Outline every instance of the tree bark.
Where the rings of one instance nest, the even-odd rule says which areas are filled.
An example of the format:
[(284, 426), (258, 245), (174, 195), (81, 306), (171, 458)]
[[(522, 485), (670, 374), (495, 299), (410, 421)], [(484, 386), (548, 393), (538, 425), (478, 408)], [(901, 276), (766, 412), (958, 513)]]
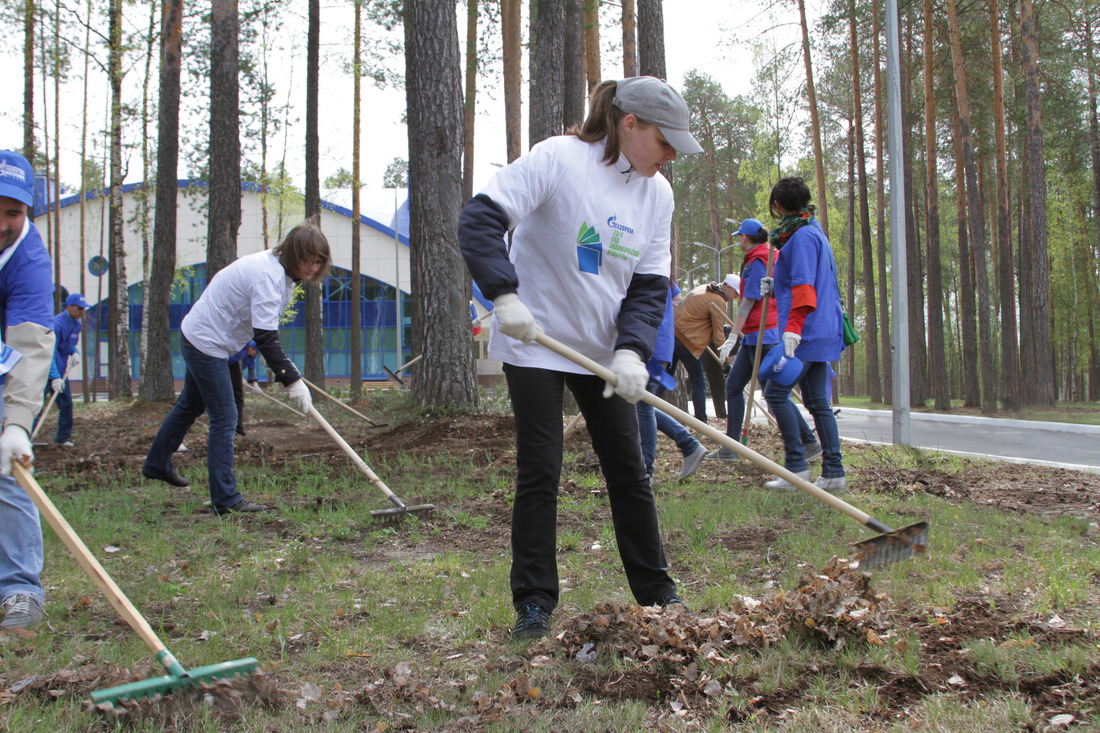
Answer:
[[(892, 404), (892, 350), (887, 268), (885, 188), (886, 171), (884, 155), (884, 124), (883, 97), (880, 42), (880, 27), (878, 2), (871, 2), (872, 20), (873, 56), (872, 69), (874, 94), (876, 177), (876, 244), (879, 338), (879, 351), (881, 358), (883, 393), (883, 404)], [(907, 239), (907, 249), (912, 252), (919, 252), (916, 241), (910, 244)], [(909, 271), (909, 281), (920, 271), (918, 267), (916, 273)], [(904, 79), (901, 88), (906, 89), (907, 85)], [(914, 316), (910, 303), (909, 316)], [(914, 383), (920, 381), (911, 379), (911, 389)], [(904, 128), (908, 132), (907, 121)]]
[(410, 161), (410, 245), (412, 280), (412, 314), (414, 350), (424, 358), (414, 367), (413, 396), (422, 407), (472, 409), (479, 403), (469, 317), (470, 277), (458, 248), (457, 223), (461, 205), (461, 171), (458, 151), (463, 138), (461, 80), (456, 20), (453, 6), (422, 0), (407, 0), (405, 5), (406, 83)]
[[(856, 257), (855, 242), (855, 223), (856, 219), (855, 210), (856, 203), (855, 160), (855, 134), (853, 121), (849, 120), (849, 128), (847, 138), (848, 157), (847, 157), (848, 179), (847, 183), (848, 195), (847, 252), (848, 256), (847, 277), (847, 312), (851, 314), (855, 313), (855, 291), (856, 287), (855, 272), (855, 261)], [(854, 350), (848, 349), (847, 354), (847, 376), (846, 393), (850, 395), (856, 394), (855, 364)]]
[[(320, 0), (309, 0), (308, 6), (306, 104), (306, 143), (305, 148), (306, 168), (305, 217), (321, 227), (320, 183), (319, 178), (319, 137), (318, 126), (319, 104), (319, 62)], [(306, 281), (302, 282), (305, 320), (305, 377), (323, 389), (325, 383), (323, 331), (321, 304), (321, 287)]]
[(239, 58), (238, 45), (239, 25), (237, 0), (213, 0), (211, 16), (210, 75), (210, 116), (207, 249), (206, 280), (208, 284), (218, 271), (234, 261), (237, 255), (237, 236), (241, 218), (239, 112)]
[(530, 88), (529, 131), (529, 146), (533, 147), (537, 143), (549, 137), (562, 134), (564, 91), (564, 73), (563, 69), (565, 24), (563, 0), (537, 0), (537, 12), (535, 24), (535, 36), (538, 42), (532, 43), (532, 53), (535, 57)]
[[(910, 406), (923, 407), (928, 395), (926, 328), (924, 316), (924, 268), (921, 245), (919, 220), (916, 212), (920, 209), (919, 198), (914, 185), (914, 165), (905, 165), (902, 176), (905, 189), (904, 217), (906, 230), (907, 296), (909, 361), (909, 396)], [(911, 17), (907, 18), (905, 37), (905, 60), (901, 67), (901, 85), (904, 96), (901, 110), (902, 124), (903, 157), (908, 160), (915, 159), (911, 151), (915, 151), (912, 121), (916, 116), (910, 113), (909, 102), (913, 97), (911, 83), (914, 76), (913, 49), (913, 25)], [(880, 301), (880, 310), (885, 307)], [(890, 322), (884, 316), (884, 323)]]
[(977, 358), (977, 337), (975, 329), (975, 302), (972, 280), (972, 264), (966, 211), (966, 184), (963, 161), (962, 138), (957, 102), (953, 109), (956, 188), (957, 233), (959, 246), (959, 290), (957, 294), (959, 305), (960, 331), (963, 377), (963, 392), (964, 406), (972, 407), (980, 405), (980, 391)]
[(124, 226), (122, 148), (122, 83), (123, 79), (122, 60), (122, 0), (111, 0), (109, 27), (110, 48), (108, 65), (111, 94), (110, 137), (111, 175), (109, 218), (110, 244), (109, 270), (110, 276), (109, 347), (111, 355), (111, 378), (109, 384), (109, 399), (127, 401), (132, 398), (132, 385), (128, 338), (129, 311), (123, 230)]
[(939, 222), (938, 169), (938, 146), (936, 134), (936, 108), (934, 74), (934, 21), (932, 0), (924, 0), (924, 70), (926, 173), (926, 212), (925, 223), (927, 243), (927, 271), (928, 293), (927, 297), (929, 384), (934, 402), (934, 408), (938, 411), (950, 411), (950, 384), (946, 366)]
[(635, 0), (622, 0), (622, 36), (623, 50), (624, 78), (636, 76), (638, 72), (637, 53)]
[[(478, 0), (467, 0), (467, 19), (464, 112), (464, 126), (465, 130), (463, 154), (463, 200), (469, 200), (473, 195), (473, 182), (475, 151), (475, 135), (478, 46), (478, 37), (477, 32), (479, 12)], [(357, 2), (357, 13), (359, 7)]]
[[(1086, 58), (1088, 69), (1088, 100), (1091, 160), (1094, 191), (1094, 212), (1100, 214), (1100, 123), (1097, 110), (1097, 91), (1093, 34), (1091, 21), (1086, 13), (1085, 26)], [(1091, 289), (1093, 302), (1089, 324), (1090, 360), (1088, 386), (1088, 401), (1100, 401), (1100, 348), (1098, 348), (1095, 325), (1100, 314), (1097, 302), (1100, 298), (1100, 289), (1097, 285), (1097, 276), (1093, 268), (1093, 280)], [(1094, 261), (1100, 261), (1100, 227), (1098, 227)]]
[[(87, 296), (86, 281), (86, 268), (83, 264), (86, 260), (85, 246), (86, 242), (86, 201), (88, 193), (84, 172), (87, 159), (88, 95), (89, 54), (84, 54), (83, 93), (81, 125), (81, 140), (80, 159), (81, 169), (79, 227), (79, 260), (82, 264), (80, 268), (80, 292)], [(86, 335), (80, 350), (82, 382), (82, 397), (86, 404), (90, 402), (92, 391), (89, 386), (94, 380), (89, 371), (87, 340)], [(90, 49), (90, 24), (86, 24), (84, 46)], [(87, 17), (91, 17), (91, 0), (88, 0)], [(147, 310), (144, 315), (146, 325), (150, 316)]]
[[(23, 155), (33, 166), (35, 158), (34, 91), (34, 46), (35, 10), (34, 0), (24, 0), (24, 75), (23, 116)], [(30, 214), (33, 219), (33, 210)]]
[(1001, 390), (1005, 409), (1014, 411), (1021, 408), (1020, 371), (1015, 300), (1015, 272), (1013, 262), (1011, 219), (1009, 204), (1007, 154), (1006, 149), (1001, 37), (999, 27), (999, 13), (997, 0), (990, 0), (992, 72), (994, 85), (993, 92), (993, 123), (996, 150), (998, 258), (1001, 326)]
[(638, 32), (639, 74), (652, 76), (666, 80), (666, 66), (662, 0), (637, 0), (638, 20)]
[[(802, 47), (807, 86), (807, 93), (810, 112), (816, 188), (817, 218), (827, 238), (829, 234), (827, 195), (825, 172), (825, 163), (821, 137), (821, 129), (815, 88), (813, 79), (810, 40), (804, 0), (798, 0), (798, 5), (802, 34)], [(878, 54), (876, 49), (876, 67)]]
[[(151, 266), (150, 197), (150, 177), (152, 161), (149, 146), (149, 90), (151, 79), (151, 67), (154, 43), (156, 36), (157, 4), (151, 1), (148, 31), (142, 93), (142, 123), (141, 144), (142, 166), (142, 186), (138, 192), (140, 224), (142, 239), (142, 311), (143, 317), (148, 311), (149, 300), (151, 296), (148, 286)], [(148, 329), (143, 326), (140, 332), (139, 355), (139, 373), (143, 382), (148, 365)], [(60, 283), (60, 275), (55, 280)]]
[(520, 10), (521, 0), (501, 0), (503, 47), (504, 91), (506, 134), (506, 148), (507, 162), (511, 163), (522, 154), (521, 139), (521, 43)]
[(588, 91), (589, 95), (601, 81), (601, 61), (599, 15), (599, 0), (583, 0), (584, 36), (585, 62)]
[[(352, 219), (349, 328), (349, 367), (350, 397), (357, 400), (362, 394), (362, 348), (361, 313), (362, 295), (360, 222), (361, 212), (360, 178), (361, 162), (361, 122), (362, 24), (361, 20), (362, 0), (354, 0), (353, 103), (352, 172)], [(474, 36), (473, 41), (476, 48), (476, 30), (477, 0), (469, 0), (470, 12), (473, 16)], [(469, 146), (467, 159), (472, 166), (472, 136), (465, 138)]]
[(564, 0), (563, 71), (563, 109), (562, 130), (568, 130), (573, 126), (582, 124), (585, 114), (586, 85), (583, 58), (583, 25), (582, 0)]
[(867, 349), (866, 375), (871, 403), (882, 403), (882, 385), (880, 378), (878, 343), (878, 331), (874, 277), (874, 267), (871, 232), (870, 226), (862, 112), (859, 51), (859, 45), (857, 37), (855, 0), (849, 0), (849, 18), (853, 103), (854, 108), (855, 146), (859, 195), (860, 220), (863, 261), (863, 283), (865, 295), (865, 318), (867, 337), (863, 342)]
[(1020, 19), (1026, 104), (1028, 161), (1027, 180), (1029, 185), (1031, 274), (1032, 278), (1031, 326), (1034, 330), (1035, 372), (1032, 378), (1035, 384), (1035, 405), (1054, 405), (1053, 368), (1049, 357), (1052, 352), (1051, 346), (1049, 272), (1047, 233), (1045, 166), (1038, 62), (1039, 52), (1033, 4), (1031, 0), (1020, 0)]

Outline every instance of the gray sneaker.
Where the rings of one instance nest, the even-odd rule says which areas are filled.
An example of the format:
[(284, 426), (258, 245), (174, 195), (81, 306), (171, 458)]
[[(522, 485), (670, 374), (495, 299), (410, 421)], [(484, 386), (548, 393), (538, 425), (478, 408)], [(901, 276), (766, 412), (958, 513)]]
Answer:
[(692, 452), (685, 456), (679, 476), (680, 480), (687, 479), (696, 471), (707, 454), (707, 450), (702, 444), (698, 444)]
[(41, 623), (44, 619), (46, 614), (42, 603), (34, 596), (27, 594), (15, 594), (4, 600), (2, 604), (5, 610), (5, 615), (0, 625), (0, 629), (19, 628), (31, 628)]
[[(774, 489), (793, 489), (797, 488), (782, 477), (778, 477), (770, 481), (764, 483), (765, 488)], [(795, 472), (795, 475), (808, 481), (810, 476), (809, 469), (799, 472)]]
[(832, 494), (837, 495), (846, 493), (846, 476), (834, 477), (826, 477), (822, 476), (815, 483), (816, 486)]
[(738, 454), (723, 445), (717, 451), (707, 454), (707, 460), (717, 460), (725, 462), (736, 462), (738, 459)]
[(804, 444), (805, 458), (807, 462), (813, 461), (821, 458), (822, 454), (822, 448), (819, 442), (815, 441), (813, 442)]

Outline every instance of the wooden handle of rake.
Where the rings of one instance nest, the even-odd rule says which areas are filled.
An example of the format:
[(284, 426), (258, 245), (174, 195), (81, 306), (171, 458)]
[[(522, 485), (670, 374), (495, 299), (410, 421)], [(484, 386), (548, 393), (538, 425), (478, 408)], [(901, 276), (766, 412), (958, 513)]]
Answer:
[[(41, 514), (95, 584), (115, 609), (154, 653), (168, 671), (175, 673), (170, 664), (179, 665), (144, 618), (117, 585), (61, 514), (25, 466), (18, 461), (12, 461), (12, 475), (35, 504)], [(181, 675), (183, 670), (178, 668)]]
[[(57, 397), (59, 392), (54, 391), (42, 412), (37, 424), (29, 437), (32, 443), (43, 425), (47, 416)], [(65, 380), (72, 366), (71, 364), (68, 364), (61, 378)]]
[(260, 388), (250, 385), (246, 382), (247, 387), (252, 393), (257, 394), (289, 410), (302, 417), (307, 417), (306, 413), (301, 412), (293, 407), (270, 395)]
[(736, 325), (734, 321), (730, 318), (723, 308), (713, 301), (709, 304), (720, 313), (728, 324), (735, 327)]
[(380, 489), (387, 498), (399, 508), (405, 508), (404, 504), (370, 468), (354, 449), (350, 446), (317, 410), (311, 405), (308, 412), (339, 446), (376, 487)]
[[(749, 399), (747, 404), (749, 408), (746, 412), (750, 411), (754, 401), (754, 396), (759, 367), (761, 360), (763, 335), (766, 330), (769, 297), (770, 293), (763, 297), (761, 308), (761, 317), (757, 332), (757, 341), (750, 381)], [(772, 247), (769, 243), (766, 265), (766, 275), (770, 278), (773, 273)], [(742, 442), (747, 441), (749, 419), (744, 419)]]
[[(838, 510), (875, 531), (889, 533), (895, 531), (851, 505), (758, 453), (702, 421), (645, 390), (641, 399), (687, 426), (691, 427), (717, 443), (728, 448), (772, 474), (785, 480), (809, 495)], [(583, 367), (606, 381), (615, 384), (618, 380), (612, 371), (540, 331), (535, 340), (561, 356)]]
[(329, 394), (323, 389), (315, 385), (302, 377), (302, 380), (305, 384), (316, 392), (322, 395), (353, 414), (367, 422), (377, 428), (380, 424), (373, 421), (353, 408), (347, 405), (340, 400)]

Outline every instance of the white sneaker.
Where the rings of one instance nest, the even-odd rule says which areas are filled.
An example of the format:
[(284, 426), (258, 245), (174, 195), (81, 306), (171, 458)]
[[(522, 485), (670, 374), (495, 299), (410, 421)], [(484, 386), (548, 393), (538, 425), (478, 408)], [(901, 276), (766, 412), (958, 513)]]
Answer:
[(835, 495), (845, 494), (846, 490), (846, 476), (838, 477), (820, 477), (815, 483), (816, 486)]
[[(765, 488), (774, 489), (795, 489), (796, 487), (783, 478), (778, 477), (770, 481), (769, 481), (764, 484)], [(810, 473), (809, 468), (800, 472), (795, 472), (795, 475), (808, 481), (810, 477)]]
[(181, 442), (179, 446), (176, 450), (175, 452), (187, 452), (188, 450), (187, 446), (182, 442)]

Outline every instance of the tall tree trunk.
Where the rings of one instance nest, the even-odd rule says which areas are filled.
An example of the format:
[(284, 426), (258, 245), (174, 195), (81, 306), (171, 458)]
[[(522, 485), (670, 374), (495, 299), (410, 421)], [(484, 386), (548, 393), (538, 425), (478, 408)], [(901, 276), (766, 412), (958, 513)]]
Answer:
[(997, 0), (990, 0), (992, 70), (994, 83), (993, 101), (997, 186), (997, 229), (1001, 327), (1001, 389), (1005, 409), (1014, 411), (1021, 407), (1020, 373), (1015, 300), (1015, 280), (1008, 184), (1009, 171), (1007, 166), (1001, 37), (999, 27), (999, 12)]
[(586, 95), (585, 70), (583, 60), (583, 23), (582, 0), (564, 0), (563, 72), (563, 109), (562, 130), (568, 130), (573, 126), (582, 124), (585, 114), (585, 101)]
[(956, 184), (957, 233), (959, 245), (959, 260), (960, 286), (957, 294), (961, 324), (960, 332), (963, 374), (963, 391), (964, 407), (980, 406), (980, 390), (978, 374), (977, 341), (975, 322), (974, 288), (972, 282), (972, 262), (967, 221), (966, 183), (964, 170), (961, 127), (957, 101), (953, 111)]
[(666, 79), (666, 60), (662, 0), (637, 0), (638, 20), (638, 32), (639, 74)]
[[(853, 121), (849, 120), (849, 128), (847, 138), (848, 188), (847, 255), (847, 298), (846, 311), (851, 314), (855, 314), (855, 292), (856, 288), (855, 269), (856, 252), (855, 229), (856, 184), (855, 179), (855, 134)], [(846, 392), (849, 396), (856, 394), (855, 362), (854, 350), (848, 349), (847, 354), (847, 367), (845, 371), (847, 376)]]
[(1031, 326), (1034, 330), (1035, 370), (1032, 378), (1036, 385), (1035, 404), (1054, 405), (1053, 371), (1050, 359), (1051, 350), (1049, 271), (1047, 233), (1045, 166), (1038, 64), (1039, 52), (1033, 4), (1031, 0), (1020, 0), (1020, 18), (1022, 49), (1022, 63), (1025, 79), (1028, 163), (1027, 176), (1029, 188), (1028, 198), (1030, 207), (1030, 240), (1032, 301)]
[(55, 239), (55, 273), (54, 277), (55, 287), (54, 293), (55, 305), (55, 311), (60, 311), (62, 306), (61, 291), (62, 282), (60, 267), (61, 256), (60, 201), (61, 186), (60, 179), (60, 106), (61, 57), (60, 36), (61, 23), (59, 2), (55, 2), (53, 59), (55, 65), (53, 74), (55, 103), (54, 112), (54, 160), (56, 184), (55, 198), (57, 199), (53, 209), (53, 229), (56, 234)]
[(601, 81), (601, 59), (599, 25), (599, 0), (583, 0), (584, 40), (586, 75), (589, 95)]
[[(459, 143), (463, 138), (461, 80), (456, 20), (453, 6), (425, 0), (405, 0), (406, 85), (410, 160), (410, 243), (414, 350), (424, 358), (414, 368), (413, 396), (422, 407), (469, 409), (479, 404), (469, 316), (470, 278), (458, 248), (457, 223), (462, 203)], [(415, 144), (424, 139), (437, 143), (429, 146)]]
[[(872, 2), (872, 15), (873, 61), (872, 66), (874, 97), (876, 174), (876, 246), (879, 329), (879, 346), (882, 368), (883, 400), (885, 404), (892, 404), (892, 350), (887, 267), (885, 187), (886, 173), (884, 153), (884, 120), (883, 99), (885, 95), (882, 81), (880, 39), (880, 27), (878, 3)], [(906, 246), (911, 251), (920, 252), (915, 241)], [(920, 308), (915, 315), (910, 306), (909, 317), (920, 314)], [(902, 88), (907, 90), (907, 84), (903, 83)], [(905, 150), (910, 150), (907, 144)]]
[[(918, 211), (922, 211), (914, 183), (915, 165), (903, 165), (902, 177), (905, 193), (904, 219), (906, 230), (906, 252), (908, 335), (909, 405), (923, 408), (929, 395), (927, 363), (927, 339), (924, 312), (924, 265), (922, 255)], [(904, 95), (901, 109), (903, 160), (915, 161), (917, 147), (914, 143), (913, 120), (920, 116), (910, 112), (913, 98), (912, 81), (915, 77), (913, 56), (914, 38), (912, 15), (906, 18), (905, 45), (905, 59), (900, 70), (901, 87)], [(881, 273), (880, 278), (885, 281), (886, 275)], [(890, 322), (884, 316), (884, 323)], [(880, 301), (880, 310), (884, 307)]]
[(860, 219), (863, 260), (863, 283), (865, 295), (865, 319), (868, 337), (864, 342), (867, 348), (866, 376), (871, 403), (882, 403), (882, 385), (880, 378), (878, 343), (878, 334), (872, 241), (869, 217), (868, 192), (863, 131), (859, 51), (860, 46), (857, 37), (855, 0), (849, 0), (849, 19), (855, 136), (855, 146), (859, 195)]
[[(1100, 214), (1100, 120), (1098, 122), (1096, 73), (1091, 19), (1086, 13), (1085, 24), (1086, 58), (1088, 69), (1088, 100), (1091, 158), (1094, 200), (1094, 214)], [(1089, 324), (1090, 358), (1088, 389), (1088, 401), (1100, 401), (1100, 345), (1098, 345), (1095, 325), (1100, 315), (1100, 308), (1096, 307), (1100, 296), (1095, 269), (1092, 269), (1093, 281), (1091, 289), (1093, 302)], [(1094, 261), (1100, 261), (1100, 227), (1097, 227), (1097, 237)]]
[[(360, 222), (361, 211), (360, 190), (361, 119), (362, 31), (361, 18), (362, 0), (354, 0), (353, 103), (352, 173), (352, 223), (351, 254), (349, 340), (349, 369), (350, 395), (352, 399), (359, 399), (362, 391), (362, 332), (361, 328), (362, 296)], [(469, 0), (469, 11), (473, 18), (474, 32), (472, 42), (476, 47), (476, 32), (477, 0)], [(472, 134), (465, 138), (466, 144), (467, 161), (472, 165)], [(467, 105), (467, 114), (472, 105)], [(476, 60), (474, 73), (476, 76)]]
[(938, 146), (936, 134), (936, 108), (934, 74), (934, 19), (931, 0), (924, 0), (924, 75), (926, 163), (926, 218), (928, 299), (927, 303), (928, 323), (929, 381), (936, 411), (950, 411), (950, 384), (946, 366), (939, 222), (938, 169)]
[[(319, 62), (320, 0), (309, 0), (308, 8), (307, 56), (306, 151), (306, 173), (305, 216), (320, 228), (321, 222), (319, 167), (319, 133), (318, 126), (319, 104)], [(324, 355), (321, 292), (320, 286), (304, 281), (302, 285), (304, 302), (306, 347), (305, 352), (305, 377), (323, 389), (325, 382)], [(400, 314), (398, 314), (398, 329), (400, 329)]]
[(817, 218), (827, 238), (829, 235), (827, 192), (825, 174), (825, 162), (821, 138), (822, 134), (812, 70), (811, 49), (805, 5), (805, 0), (798, 0), (798, 5), (802, 34), (802, 52), (806, 77), (808, 101), (810, 111), (813, 151), (814, 156), (817, 211)]
[(964, 62), (955, 0), (946, 0), (955, 82), (955, 89), (959, 120), (959, 129), (962, 141), (964, 173), (966, 181), (970, 241), (973, 263), (974, 285), (977, 292), (978, 305), (976, 314), (980, 352), (981, 384), (981, 408), (984, 413), (991, 413), (997, 410), (996, 390), (997, 386), (990, 325), (989, 287), (986, 260), (986, 245), (984, 215), (977, 178), (977, 165), (970, 114)]
[[(86, 262), (85, 246), (86, 242), (86, 201), (88, 193), (85, 177), (85, 167), (87, 160), (88, 96), (89, 54), (84, 54), (83, 93), (81, 125), (81, 149), (80, 162), (81, 168), (79, 221), (80, 219), (79, 246), (80, 278), (79, 285), (81, 293), (87, 295), (85, 274), (88, 269), (82, 264)], [(93, 381), (89, 376), (87, 336), (82, 341), (80, 353), (82, 382), (82, 397), (86, 405), (90, 401), (91, 390), (89, 384)], [(85, 24), (85, 33), (84, 48), (90, 48), (90, 24)], [(86, 11), (87, 17), (91, 17), (91, 0), (88, 0)], [(148, 319), (148, 310), (144, 317)]]
[(237, 235), (241, 219), (238, 58), (238, 40), (239, 28), (237, 0), (213, 0), (211, 16), (209, 188), (206, 278), (207, 284), (218, 271), (234, 261), (237, 255)]
[(537, 10), (535, 30), (536, 42), (532, 44), (532, 52), (535, 57), (530, 88), (529, 131), (529, 146), (533, 147), (537, 143), (549, 137), (562, 134), (561, 121), (563, 117), (564, 86), (564, 74), (563, 70), (565, 22), (563, 0), (537, 0)]
[[(142, 131), (141, 144), (142, 166), (142, 185), (138, 192), (140, 227), (142, 239), (142, 315), (147, 314), (150, 295), (149, 288), (149, 280), (151, 264), (151, 232), (150, 203), (149, 199), (151, 191), (150, 176), (152, 162), (149, 147), (149, 91), (151, 79), (151, 65), (156, 35), (157, 2), (150, 2), (150, 10), (142, 93)], [(148, 342), (148, 330), (143, 322), (140, 334), (139, 355), (139, 373), (143, 382), (147, 368)]]
[[(35, 158), (35, 136), (33, 94), (34, 78), (34, 49), (35, 5), (34, 0), (24, 0), (24, 62), (23, 129), (23, 154), (33, 165)], [(33, 210), (29, 212), (33, 218)]]
[(521, 137), (521, 51), (520, 0), (501, 0), (503, 48), (504, 98), (505, 111), (507, 163), (511, 163), (522, 154)]
[(109, 75), (111, 91), (111, 119), (110, 124), (111, 174), (109, 226), (111, 254), (109, 258), (110, 282), (109, 288), (110, 308), (109, 332), (111, 357), (110, 399), (128, 401), (132, 398), (132, 386), (128, 339), (129, 311), (123, 230), (124, 224), (123, 200), (122, 137), (122, 83), (123, 79), (122, 60), (122, 0), (112, 0), (109, 24), (110, 49), (109, 54)]
[(635, 0), (622, 0), (622, 35), (623, 49), (624, 79), (638, 75), (636, 31), (636, 23)]
[[(40, 231), (44, 236), (44, 244), (51, 257), (57, 259), (57, 252), (54, 246), (55, 237), (52, 221), (52, 206), (57, 197), (55, 191), (51, 191), (50, 181), (57, 177), (51, 174), (49, 122), (47, 88), (49, 70), (48, 66), (45, 25), (46, 21), (46, 13), (43, 8), (41, 19), (42, 23), (40, 43), (40, 65), (42, 88), (42, 98), (43, 164), (36, 173), (43, 176), (45, 181), (45, 200), (37, 203), (44, 206), (46, 210), (44, 225), (39, 227)], [(55, 290), (55, 303), (57, 300), (57, 295)]]
[[(477, 33), (479, 12), (478, 0), (467, 0), (467, 19), (464, 110), (464, 124), (465, 132), (463, 154), (463, 200), (469, 200), (473, 195), (473, 177), (474, 173), (476, 102), (477, 83), (478, 39)], [(357, 0), (356, 8), (358, 25), (359, 4)], [(357, 45), (356, 54), (360, 53)], [(358, 91), (358, 74), (356, 81)]]
[(164, 0), (162, 7), (158, 117), (157, 164), (152, 258), (147, 288), (150, 292), (148, 308), (145, 312), (144, 325), (147, 340), (146, 369), (140, 387), (140, 396), (147, 400), (170, 401), (175, 397), (169, 330), (169, 308), (176, 261), (177, 179), (179, 141), (179, 110), (180, 104), (183, 0)]

